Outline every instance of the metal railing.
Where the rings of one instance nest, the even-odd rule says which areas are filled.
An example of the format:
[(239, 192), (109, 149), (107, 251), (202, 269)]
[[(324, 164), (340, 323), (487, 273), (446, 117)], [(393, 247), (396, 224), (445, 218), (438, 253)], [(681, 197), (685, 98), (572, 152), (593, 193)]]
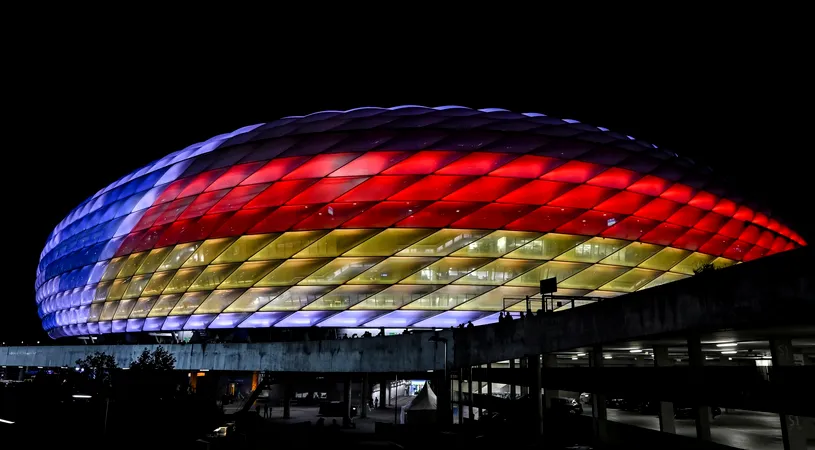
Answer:
[[(606, 300), (605, 298), (597, 297), (570, 296), (545, 295), (537, 294), (532, 296), (518, 297), (503, 297), (502, 311), (508, 311), (511, 307), (521, 303), (525, 303), (525, 312), (531, 311), (535, 313), (539, 311), (548, 312), (554, 312), (560, 310), (571, 309), (575, 307)], [(533, 306), (539, 306), (537, 309)]]

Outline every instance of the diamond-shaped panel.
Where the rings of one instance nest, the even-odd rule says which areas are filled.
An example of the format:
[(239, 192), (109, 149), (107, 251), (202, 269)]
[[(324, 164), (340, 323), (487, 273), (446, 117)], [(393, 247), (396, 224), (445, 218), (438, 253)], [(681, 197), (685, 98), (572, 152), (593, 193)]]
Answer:
[(539, 279), (555, 276), (564, 294), (611, 297), (687, 277), (701, 264), (712, 263), (721, 267), (806, 245), (802, 238), (777, 218), (744, 205), (688, 161), (628, 137), (571, 121), (488, 110), (413, 107), (392, 109), (373, 108), (289, 118), (242, 129), (181, 150), (118, 180), (78, 206), (54, 229), (43, 250), (37, 272), (36, 298), (43, 325), (53, 337), (142, 331), (301, 326), (394, 326), (458, 324), (507, 307), (520, 308), (510, 297), (534, 293)]

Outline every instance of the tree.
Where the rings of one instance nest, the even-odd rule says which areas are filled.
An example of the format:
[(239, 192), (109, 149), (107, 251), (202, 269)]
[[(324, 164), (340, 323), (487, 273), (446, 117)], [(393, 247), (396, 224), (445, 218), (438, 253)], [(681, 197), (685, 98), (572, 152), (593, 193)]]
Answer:
[(156, 371), (170, 371), (174, 370), (174, 365), (176, 361), (175, 357), (162, 347), (160, 346), (151, 353), (146, 347), (138, 358), (131, 363), (130, 368), (132, 370), (141, 372)]
[(708, 262), (710, 263), (701, 264), (698, 266), (694, 268), (694, 274), (697, 275), (705, 273), (713, 272), (719, 270), (720, 268), (716, 266), (713, 262)]
[(158, 401), (171, 398), (175, 395), (179, 382), (179, 374), (174, 371), (175, 357), (162, 347), (160, 346), (151, 352), (145, 348), (136, 360), (131, 363), (128, 375), (129, 383), (127, 395), (137, 398), (141, 401)]
[(103, 352), (96, 352), (92, 355), (88, 355), (83, 359), (78, 359), (76, 362), (80, 372), (89, 383), (91, 388), (97, 391), (105, 390), (111, 387), (112, 381), (111, 374), (118, 366), (114, 357)]

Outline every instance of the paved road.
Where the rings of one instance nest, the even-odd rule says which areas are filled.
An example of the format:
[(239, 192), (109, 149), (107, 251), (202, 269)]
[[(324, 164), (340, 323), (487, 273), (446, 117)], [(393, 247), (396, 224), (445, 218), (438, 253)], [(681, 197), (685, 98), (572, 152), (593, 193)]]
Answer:
[[(730, 410), (713, 420), (711, 427), (711, 435), (714, 442), (748, 450), (784, 450), (779, 419), (776, 414), (737, 410)], [(608, 409), (609, 420), (655, 430), (659, 430), (659, 419), (655, 416), (613, 409)], [(315, 424), (318, 419), (318, 407), (304, 407), (292, 406), (290, 419), (282, 419), (283, 407), (273, 407), (271, 423), (295, 423), (309, 421)], [(357, 430), (346, 430), (350, 432), (373, 433), (375, 422), (394, 422), (394, 408), (371, 410), (367, 419), (356, 418)], [(692, 437), (696, 435), (694, 421), (690, 419), (678, 419), (676, 425), (678, 434)], [(591, 405), (585, 405), (584, 414), (591, 415)], [(807, 449), (815, 450), (815, 441), (810, 440)], [(327, 418), (327, 425), (331, 424), (331, 418)], [(405, 398), (404, 404), (410, 399)]]
[[(783, 450), (782, 434), (778, 415), (769, 413), (738, 410), (730, 410), (713, 420), (711, 427), (711, 436), (713, 441), (719, 443), (738, 448), (749, 449)], [(659, 420), (657, 416), (643, 414), (615, 409), (608, 409), (608, 419), (618, 422), (655, 430), (659, 430)], [(693, 419), (676, 419), (677, 434), (693, 437), (697, 436)], [(585, 405), (584, 414), (591, 415), (591, 405)], [(808, 448), (814, 448), (811, 443)]]
[[(304, 406), (292, 406), (290, 409), (290, 419), (283, 419), (283, 407), (274, 407), (271, 412), (271, 416), (268, 420), (273, 423), (298, 423), (310, 421), (314, 424), (320, 417), (318, 414), (319, 408), (315, 406), (308, 407)], [(394, 422), (394, 410), (392, 407), (385, 409), (378, 409), (369, 411), (368, 418), (364, 419), (356, 417), (355, 422), (357, 426), (356, 430), (347, 430), (351, 432), (365, 432), (374, 433), (375, 422)], [(224, 411), (229, 414), (235, 412), (227, 406)], [(330, 425), (333, 418), (325, 418), (326, 425)], [(400, 406), (407, 402), (410, 398), (406, 398), (403, 403), (400, 397)], [(341, 425), (341, 418), (336, 418)], [(261, 407), (261, 415), (264, 411)]]

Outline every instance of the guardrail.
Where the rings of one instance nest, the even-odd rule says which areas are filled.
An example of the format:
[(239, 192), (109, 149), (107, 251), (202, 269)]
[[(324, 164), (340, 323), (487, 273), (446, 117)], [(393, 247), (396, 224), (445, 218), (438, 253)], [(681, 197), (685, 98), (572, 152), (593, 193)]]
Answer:
[[(526, 302), (526, 311), (539, 312), (537, 311), (550, 312), (569, 309), (591, 303), (595, 303), (608, 299), (599, 297), (569, 296), (546, 295), (542, 297), (539, 293), (533, 296), (517, 297), (511, 296), (507, 297), (503, 297), (502, 302), (503, 307), (502, 311), (507, 312), (511, 307), (523, 302)], [(537, 310), (534, 306), (540, 306)]]

